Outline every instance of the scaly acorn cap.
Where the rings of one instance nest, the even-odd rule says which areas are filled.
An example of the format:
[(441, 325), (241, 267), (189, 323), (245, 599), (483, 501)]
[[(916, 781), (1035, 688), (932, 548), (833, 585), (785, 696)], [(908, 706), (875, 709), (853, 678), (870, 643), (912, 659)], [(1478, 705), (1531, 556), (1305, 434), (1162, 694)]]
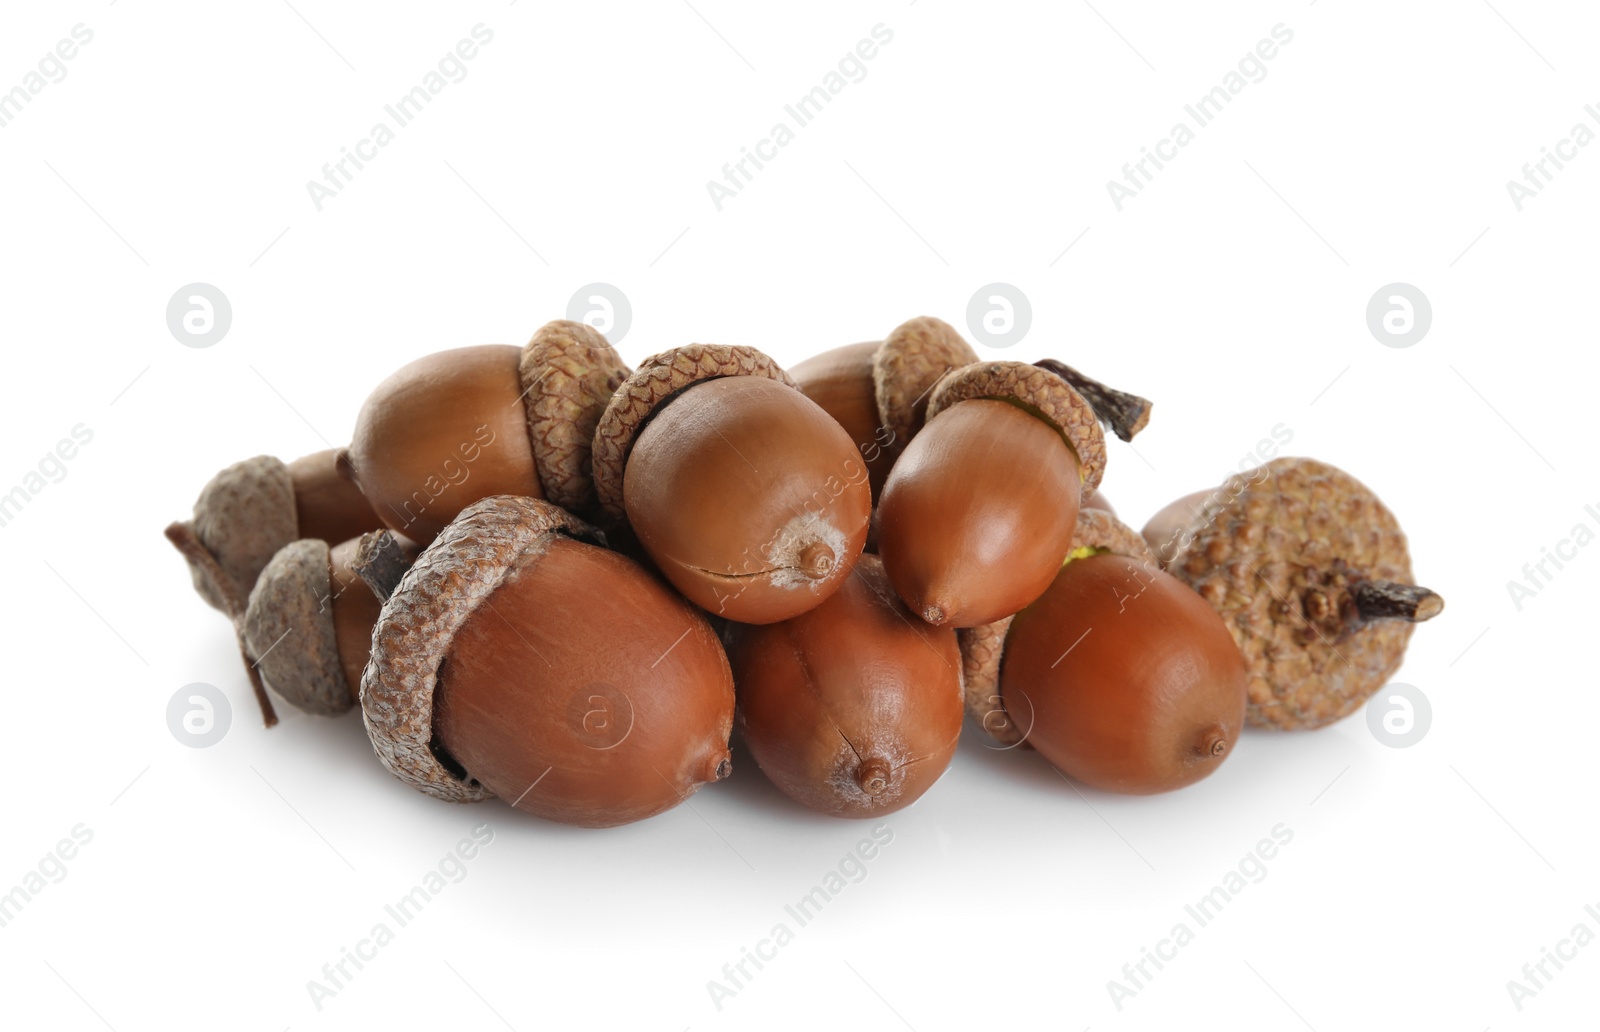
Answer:
[(880, 423), (891, 431), (893, 447), (903, 448), (923, 425), (931, 391), (940, 378), (950, 371), (979, 361), (979, 356), (951, 325), (935, 317), (921, 316), (904, 322), (888, 335), (873, 355), (873, 381)]
[[(1000, 693), (1000, 677), (1006, 638), (1014, 617), (1007, 617), (990, 624), (956, 630), (963, 664), (963, 682), (967, 715), (986, 732), (1007, 747), (1026, 744), (1027, 729), (1017, 727), (1005, 711)], [(1152, 570), (1158, 569), (1155, 558), (1140, 533), (1104, 510), (1081, 508), (1077, 517), (1071, 551), (1063, 563), (1063, 567), (1076, 559), (1098, 554), (1114, 554), (1147, 562)]]
[(433, 747), (433, 696), (441, 663), (455, 635), (476, 609), (499, 585), (520, 557), (538, 558), (558, 532), (594, 541), (598, 532), (578, 518), (546, 501), (502, 495), (485, 498), (467, 507), (424, 550), (385, 603), (374, 632), (371, 656), (362, 678), (361, 704), (365, 726), (381, 763), (398, 778), (428, 795), (454, 802), (479, 802), (492, 796), (481, 784), (454, 773), (441, 762)]
[(339, 657), (331, 604), (330, 548), (326, 542), (304, 538), (282, 547), (257, 578), (244, 618), (244, 634), (249, 651), (270, 687), (297, 708), (316, 715), (335, 716), (352, 708), (354, 703)]
[[(188, 560), (195, 589), (208, 604), (231, 617), (241, 615), (258, 576), (279, 549), (298, 537), (298, 521), (294, 487), (287, 465), (274, 456), (260, 455), (225, 467), (205, 485), (195, 503), (193, 520), (171, 524), (165, 534)], [(192, 547), (197, 542), (215, 563), (200, 562)]]
[(1075, 454), (1080, 468), (1082, 498), (1086, 498), (1099, 486), (1105, 470), (1106, 450), (1104, 435), (1094, 409), (1072, 386), (1053, 372), (1021, 362), (976, 362), (948, 373), (938, 382), (928, 403), (926, 418), (929, 422), (947, 408), (966, 400), (991, 399), (1014, 403), (1054, 426)]
[(1284, 729), (1316, 728), (1337, 720), (1356, 710), (1398, 670), (1415, 623), (1430, 619), (1444, 609), (1441, 596), (1414, 583), (1407, 541), (1395, 515), (1365, 485), (1336, 467), (1313, 459), (1282, 457), (1229, 480), (1205, 502), (1203, 524), (1195, 527), (1187, 548), (1169, 562), (1167, 571), (1190, 585), (1221, 615), (1249, 667), (1247, 724)]
[(732, 376), (754, 376), (772, 379), (798, 391), (796, 383), (773, 359), (753, 347), (706, 344), (692, 344), (662, 352), (644, 360), (614, 393), (597, 423), (593, 444), (593, 479), (601, 517), (609, 526), (622, 526), (627, 522), (623, 499), (624, 470), (636, 438), (657, 408), (677, 394), (698, 382)]
[(519, 367), (531, 445), (540, 484), (549, 502), (573, 512), (591, 512), (595, 498), (591, 467), (591, 453), (597, 423), (616, 390), (630, 374), (627, 367), (603, 335), (585, 323), (557, 319), (538, 329), (523, 350)]

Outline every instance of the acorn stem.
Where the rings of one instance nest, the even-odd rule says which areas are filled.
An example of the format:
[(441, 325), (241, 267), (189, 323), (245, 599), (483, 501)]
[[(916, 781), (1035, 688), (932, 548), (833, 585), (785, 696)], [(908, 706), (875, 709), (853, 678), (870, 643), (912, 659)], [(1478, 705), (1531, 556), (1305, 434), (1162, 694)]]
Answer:
[(1382, 580), (1370, 580), (1360, 584), (1354, 591), (1354, 599), (1358, 613), (1364, 622), (1388, 619), (1400, 619), (1415, 623), (1430, 620), (1444, 609), (1444, 599), (1428, 588)]
[(857, 783), (862, 790), (870, 795), (878, 795), (889, 787), (892, 771), (888, 764), (878, 759), (869, 759), (861, 762), (858, 766), (855, 774)]
[(1118, 390), (1093, 379), (1058, 360), (1049, 358), (1035, 361), (1034, 365), (1060, 376), (1088, 402), (1102, 424), (1123, 441), (1130, 441), (1147, 425), (1153, 403), (1139, 396)]
[(391, 531), (386, 529), (381, 531), (370, 531), (363, 534), (359, 540), (351, 567), (366, 583), (380, 602), (388, 600), (411, 565)]
[(243, 629), (243, 624), (247, 601), (238, 597), (216, 558), (200, 539), (191, 523), (179, 521), (168, 526), (163, 533), (175, 547), (209, 583), (215, 594), (224, 604), (225, 614), (233, 624), (240, 653), (255, 697), (262, 714), (264, 727), (274, 727), (278, 721), (274, 708), (258, 670), (249, 653)]

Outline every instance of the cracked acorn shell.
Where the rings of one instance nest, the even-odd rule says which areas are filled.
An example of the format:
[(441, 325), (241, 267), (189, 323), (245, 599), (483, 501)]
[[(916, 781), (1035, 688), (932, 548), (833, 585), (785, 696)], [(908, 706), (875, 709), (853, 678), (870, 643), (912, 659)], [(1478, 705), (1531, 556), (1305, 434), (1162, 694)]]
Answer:
[(1105, 469), (1105, 440), (1093, 409), (1067, 382), (1049, 371), (1020, 362), (983, 362), (949, 372), (934, 389), (924, 425), (897, 460), (885, 485), (877, 516), (878, 546), (889, 578), (906, 604), (930, 624), (966, 627), (989, 623), (1019, 611), (1046, 590), (1069, 549), (1082, 497), (1096, 490)]
[[(383, 603), (355, 570), (359, 539), (346, 540), (332, 547), (318, 539), (302, 539), (282, 547), (257, 579), (242, 623), (247, 649), (268, 686), (298, 709), (315, 715), (334, 716), (346, 712), (358, 703), (361, 677), (370, 654), (371, 636)], [(414, 559), (418, 548), (408, 543), (405, 547), (406, 559)]]
[(380, 761), (401, 780), (441, 800), (471, 802), (497, 796), (517, 808), (561, 823), (605, 828), (653, 816), (676, 805), (704, 783), (727, 777), (734, 696), (726, 655), (704, 616), (637, 564), (588, 541), (595, 531), (566, 512), (541, 500), (500, 495), (471, 504), (421, 554), (384, 605), (372, 638), (372, 653), (361, 682), (363, 719)]
[(378, 385), (362, 406), (348, 452), (352, 475), (383, 521), (394, 531), (426, 545), (471, 502), (500, 493), (546, 499), (573, 512), (587, 513), (593, 507), (590, 450), (595, 422), (628, 369), (604, 337), (586, 324), (557, 319), (540, 328), (525, 346), (485, 345), (433, 353), (406, 365)]
[(791, 618), (823, 602), (846, 580), (864, 546), (872, 509), (866, 469), (844, 430), (803, 394), (770, 358), (753, 348), (697, 344), (667, 351), (645, 360), (614, 396), (597, 426), (593, 452), (595, 489), (608, 530), (628, 529), (657, 568), (684, 596), (711, 614), (744, 623), (770, 623)]
[(911, 804), (941, 777), (955, 751), (962, 724), (961, 660), (953, 630), (924, 625), (896, 598), (876, 556), (865, 555), (844, 585), (819, 607), (779, 624), (733, 627), (729, 656), (734, 672), (740, 728), (759, 767), (780, 790), (805, 806), (835, 816), (862, 818), (887, 814)]
[(188, 559), (195, 589), (209, 605), (233, 618), (242, 613), (259, 575), (281, 547), (302, 538), (342, 541), (383, 525), (369, 503), (348, 478), (348, 470), (341, 469), (339, 450), (331, 449), (284, 462), (270, 455), (257, 456), (224, 468), (204, 486), (195, 504), (193, 519), (169, 525), (165, 535)]
[(1218, 616), (1186, 585), (1158, 569), (1139, 535), (1102, 510), (1081, 510), (1073, 550), (1047, 592), (1013, 619), (962, 633), (967, 713), (993, 736), (1010, 746), (1026, 744), (1064, 773), (1096, 788), (1143, 795), (1185, 787), (1212, 773), (1232, 750), (1245, 720), (1245, 662)]
[(1193, 587), (1222, 617), (1246, 659), (1250, 671), (1248, 723), (1282, 729), (1310, 729), (1333, 723), (1357, 709), (1398, 670), (1415, 623), (1431, 619), (1444, 609), (1441, 596), (1414, 585), (1407, 540), (1394, 514), (1362, 483), (1336, 467), (1313, 459), (1284, 457), (1230, 479), (1210, 495), (1202, 519), (1190, 526), (1188, 546), (1168, 564), (1170, 572)]

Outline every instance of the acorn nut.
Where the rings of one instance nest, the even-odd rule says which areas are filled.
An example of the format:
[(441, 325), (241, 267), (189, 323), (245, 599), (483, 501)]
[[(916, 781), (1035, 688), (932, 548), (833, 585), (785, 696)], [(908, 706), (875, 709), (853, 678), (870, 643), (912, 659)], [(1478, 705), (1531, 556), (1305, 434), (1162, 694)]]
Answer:
[(380, 760), (399, 779), (436, 798), (466, 803), (496, 796), (519, 809), (566, 824), (605, 828), (653, 816), (679, 803), (703, 783), (721, 779), (731, 771), (728, 743), (735, 708), (732, 680), (724, 650), (702, 615), (632, 560), (593, 544), (594, 530), (547, 501), (499, 495), (470, 504), (421, 554), (382, 607), (362, 683), (361, 703), (365, 724)]
[(804, 395), (770, 358), (753, 348), (697, 344), (670, 350), (645, 360), (616, 393), (598, 424), (593, 450), (595, 488), (607, 530), (629, 529), (656, 567), (687, 598), (710, 613), (746, 624), (786, 620), (820, 604), (846, 580), (865, 544), (872, 509), (867, 471), (844, 429)]
[(865, 555), (843, 587), (820, 606), (780, 624), (734, 627), (729, 653), (738, 698), (738, 724), (759, 767), (779, 789), (798, 802), (824, 813), (855, 818), (887, 814), (911, 804), (939, 779), (952, 758), (962, 726), (961, 660), (953, 630), (922, 624), (895, 595), (876, 556)]
[(1219, 613), (1249, 664), (1249, 724), (1284, 729), (1317, 728), (1338, 720), (1362, 706), (1398, 669), (1415, 625), (1441, 613), (1445, 601), (1433, 591), (1415, 585), (1406, 538), (1394, 514), (1365, 485), (1338, 468), (1312, 459), (1283, 457), (1228, 480), (1207, 498), (1200, 516), (1185, 528), (1186, 547), (1167, 564), (1171, 573), (1191, 586)]
[(1232, 751), (1244, 721), (1246, 663), (1219, 618), (1190, 588), (1157, 567), (1139, 535), (1102, 510), (1086, 509), (1079, 514), (1073, 550), (1046, 593), (1010, 620), (962, 632), (968, 712), (988, 733), (1010, 746), (1032, 747), (1060, 771), (1091, 786), (1110, 791), (1145, 794), (1182, 788), (1212, 773)]
[(525, 346), (483, 345), (434, 353), (408, 364), (380, 383), (362, 406), (347, 455), (357, 483), (387, 526), (425, 546), (471, 502), (499, 493), (546, 499), (573, 512), (588, 513), (594, 501), (589, 452), (596, 420), (628, 369), (603, 336), (585, 324), (560, 319), (542, 326)]
[(968, 628), (1012, 615), (1046, 591), (1069, 548), (1081, 499), (1096, 489), (1104, 471), (1106, 443), (1092, 408), (1069, 384), (1051, 372), (1017, 361), (972, 364), (947, 374), (933, 391), (924, 425), (897, 460), (885, 484), (877, 519), (879, 549), (887, 574), (901, 598), (928, 623)]

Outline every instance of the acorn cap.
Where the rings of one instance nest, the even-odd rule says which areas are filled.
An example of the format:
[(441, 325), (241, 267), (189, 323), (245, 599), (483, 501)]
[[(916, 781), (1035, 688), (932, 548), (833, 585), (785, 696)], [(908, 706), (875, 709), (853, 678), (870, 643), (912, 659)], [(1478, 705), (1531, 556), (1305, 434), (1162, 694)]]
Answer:
[(977, 362), (980, 357), (951, 325), (934, 317), (922, 316), (907, 321), (894, 329), (882, 343), (873, 357), (873, 379), (880, 423), (892, 431), (894, 446), (903, 448), (924, 424), (929, 394), (938, 380), (951, 370)]
[(1333, 466), (1307, 458), (1279, 458), (1225, 483), (1207, 506), (1208, 523), (1195, 529), (1190, 545), (1168, 565), (1168, 572), (1189, 584), (1221, 615), (1250, 667), (1248, 724), (1288, 729), (1321, 727), (1355, 711), (1398, 670), (1415, 623), (1438, 615), (1444, 602), (1436, 593), (1414, 586), (1407, 540), (1393, 513), (1361, 482)]
[(281, 548), (258, 577), (244, 619), (244, 634), (251, 656), (270, 687), (297, 708), (316, 715), (335, 716), (355, 705), (338, 654), (331, 603), (330, 548), (324, 541), (303, 538)]
[[(1000, 690), (1000, 675), (1007, 633), (1014, 617), (1007, 617), (992, 623), (957, 631), (963, 666), (963, 680), (966, 708), (969, 717), (994, 738), (1009, 747), (1024, 744), (1028, 729), (1018, 728), (1004, 711)], [(1082, 507), (1077, 516), (1071, 552), (1062, 566), (1088, 554), (1115, 554), (1143, 561), (1157, 569), (1155, 558), (1140, 533), (1103, 510)]]
[(450, 802), (478, 802), (492, 796), (484, 787), (447, 769), (433, 750), (433, 699), (439, 668), (455, 635), (476, 609), (500, 584), (519, 557), (542, 555), (556, 531), (593, 539), (594, 529), (564, 510), (541, 500), (502, 495), (479, 500), (462, 511), (420, 555), (384, 606), (374, 631), (371, 657), (362, 678), (361, 701), (364, 722), (378, 758), (394, 776), (425, 793)]
[(538, 329), (523, 350), (519, 370), (536, 472), (546, 497), (556, 505), (577, 513), (591, 510), (595, 500), (590, 458), (597, 423), (618, 386), (629, 376), (629, 369), (603, 335), (587, 324), (557, 319)]
[(636, 438), (657, 408), (683, 390), (705, 380), (736, 376), (754, 376), (772, 379), (798, 391), (796, 383), (768, 356), (753, 347), (706, 344), (693, 344), (659, 353), (644, 360), (612, 396), (596, 428), (593, 446), (593, 468), (594, 486), (602, 518), (614, 526), (627, 522), (623, 501), (624, 470)]
[[(188, 559), (195, 590), (213, 607), (232, 617), (242, 614), (259, 574), (280, 548), (299, 537), (294, 487), (287, 465), (274, 456), (262, 455), (233, 464), (220, 471), (205, 485), (195, 503), (193, 520), (171, 525), (166, 534)], [(215, 561), (215, 566), (197, 560), (178, 539), (187, 531)]]
[(1083, 498), (1087, 498), (1099, 486), (1105, 470), (1106, 450), (1104, 435), (1096, 415), (1089, 403), (1061, 377), (1049, 371), (1022, 362), (979, 362), (952, 371), (938, 383), (928, 404), (926, 418), (929, 422), (944, 410), (962, 401), (981, 399), (996, 399), (1015, 403), (1054, 426), (1075, 454), (1080, 468)]

